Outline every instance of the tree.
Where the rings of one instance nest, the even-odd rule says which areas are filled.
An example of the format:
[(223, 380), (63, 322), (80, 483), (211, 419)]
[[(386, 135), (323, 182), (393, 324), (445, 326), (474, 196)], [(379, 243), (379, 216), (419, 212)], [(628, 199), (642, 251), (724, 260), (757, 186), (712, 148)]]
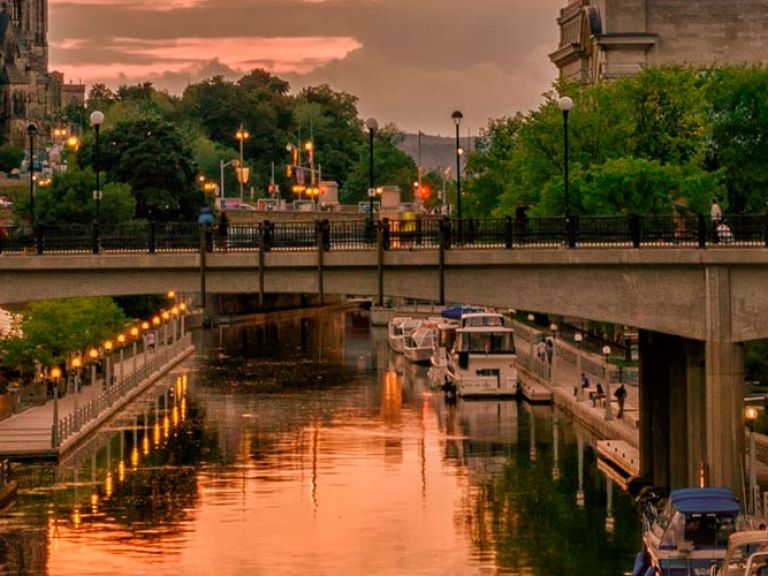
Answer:
[(196, 181), (197, 168), (194, 163), (192, 152), (176, 126), (155, 116), (146, 116), (135, 120), (118, 122), (113, 128), (105, 131), (101, 156), (101, 167), (106, 171), (108, 181), (129, 183), (136, 200), (136, 217), (155, 221), (194, 220), (204, 199)]
[(78, 352), (83, 353), (88, 346), (97, 346), (124, 328), (126, 320), (124, 313), (110, 298), (73, 298), (69, 299), (33, 302), (27, 306), (22, 315), (21, 327), (22, 335), (0, 341), (3, 365), (18, 370), (27, 377), (34, 375), (36, 364), (48, 367), (63, 363), (69, 354)]
[[(83, 170), (72, 168), (65, 172), (55, 174), (49, 186), (37, 186), (35, 207), (37, 223), (44, 225), (67, 224), (89, 224), (96, 219), (95, 202), (92, 194), (95, 184), (95, 174), (90, 167)], [(101, 186), (102, 198), (100, 202), (100, 222), (105, 223), (119, 223), (129, 221), (135, 216), (136, 202), (132, 194), (130, 185), (118, 182), (110, 182)], [(28, 210), (28, 206), (22, 207)]]
[(9, 172), (14, 169), (18, 169), (25, 155), (24, 149), (11, 143), (4, 143), (0, 148), (0, 171)]
[[(417, 179), (417, 168), (413, 159), (399, 148), (398, 144), (402, 141), (403, 136), (394, 125), (390, 124), (376, 131), (374, 142), (374, 160), (375, 182), (376, 186), (385, 185), (395, 185), (400, 187), (403, 200), (407, 201), (412, 199), (412, 183)], [(367, 199), (367, 191), (369, 187), (369, 143), (358, 144), (358, 161), (353, 167), (340, 193), (341, 203), (354, 204)]]

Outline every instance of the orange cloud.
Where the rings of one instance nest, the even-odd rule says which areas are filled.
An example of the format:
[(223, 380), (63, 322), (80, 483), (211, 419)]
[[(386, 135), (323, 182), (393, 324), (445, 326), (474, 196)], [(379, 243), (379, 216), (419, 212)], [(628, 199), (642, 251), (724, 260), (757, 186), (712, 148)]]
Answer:
[[(123, 60), (105, 64), (96, 63), (58, 64), (54, 61), (52, 66), (65, 73), (67, 77), (81, 79), (86, 82), (114, 78), (142, 78), (150, 74), (157, 74), (194, 69), (207, 62), (214, 60), (235, 71), (245, 72), (256, 67), (262, 67), (278, 74), (295, 73), (304, 74), (330, 61), (343, 58), (352, 51), (362, 47), (357, 41), (348, 37), (283, 37), (267, 38), (239, 37), (217, 38), (184, 37), (167, 40), (151, 40), (129, 37), (116, 37), (108, 48), (124, 55)], [(61, 49), (72, 46), (75, 40), (62, 41)]]

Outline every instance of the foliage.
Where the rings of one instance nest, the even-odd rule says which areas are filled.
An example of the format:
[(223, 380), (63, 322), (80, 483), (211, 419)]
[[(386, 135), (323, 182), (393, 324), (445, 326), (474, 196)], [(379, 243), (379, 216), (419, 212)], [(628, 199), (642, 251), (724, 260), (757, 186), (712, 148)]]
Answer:
[(34, 374), (36, 364), (47, 367), (63, 363), (69, 354), (94, 346), (111, 337), (125, 326), (125, 316), (121, 309), (109, 298), (74, 298), (70, 299), (41, 301), (29, 304), (23, 313), (21, 325), (23, 336), (9, 338), (0, 342), (0, 349), (3, 359), (3, 365), (20, 371), (27, 376)]
[[(95, 173), (89, 168), (82, 170), (72, 168), (65, 172), (55, 174), (50, 186), (36, 188), (35, 203), (36, 220), (40, 224), (47, 225), (58, 224), (63, 222), (70, 223), (89, 224), (96, 219), (96, 209), (92, 193), (95, 188)], [(134, 216), (136, 204), (129, 185), (118, 182), (112, 182), (101, 185), (102, 195), (99, 214), (101, 223), (119, 223), (131, 220)], [(21, 207), (25, 212), (29, 210), (28, 197)]]
[(19, 168), (23, 159), (24, 159), (25, 153), (24, 149), (11, 143), (4, 143), (0, 148), (0, 171), (6, 172), (10, 172), (11, 170)]
[[(388, 125), (374, 132), (374, 184), (379, 185), (383, 183), (400, 186), (401, 196), (405, 202), (412, 198), (412, 183), (417, 179), (417, 168), (413, 159), (397, 147), (403, 137), (394, 125)], [(367, 192), (370, 183), (369, 162), (370, 155), (369, 142), (358, 145), (358, 161), (352, 168), (350, 175), (340, 193), (340, 202), (347, 204), (355, 204), (361, 201), (367, 200)]]
[(136, 217), (156, 221), (193, 220), (204, 200), (196, 181), (196, 169), (190, 148), (175, 125), (154, 116), (145, 116), (136, 120), (119, 122), (103, 134), (106, 146), (102, 146), (101, 163), (107, 174), (107, 181), (128, 182), (136, 200)]

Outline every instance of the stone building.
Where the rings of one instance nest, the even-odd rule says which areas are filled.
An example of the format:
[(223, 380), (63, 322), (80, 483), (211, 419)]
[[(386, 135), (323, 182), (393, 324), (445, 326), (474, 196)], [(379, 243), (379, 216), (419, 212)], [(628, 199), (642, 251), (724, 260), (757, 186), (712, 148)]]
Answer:
[(686, 64), (703, 66), (768, 62), (768, 0), (569, 0), (557, 19), (560, 29), (559, 48), (549, 56), (559, 70), (561, 78), (579, 81), (584, 84), (635, 74), (645, 67), (656, 65)]
[(50, 107), (48, 64), (47, 19), (47, 0), (6, 0), (0, 7), (0, 41), (2, 45), (0, 52), (0, 139), (5, 140), (11, 135), (25, 130), (28, 121), (44, 122)]

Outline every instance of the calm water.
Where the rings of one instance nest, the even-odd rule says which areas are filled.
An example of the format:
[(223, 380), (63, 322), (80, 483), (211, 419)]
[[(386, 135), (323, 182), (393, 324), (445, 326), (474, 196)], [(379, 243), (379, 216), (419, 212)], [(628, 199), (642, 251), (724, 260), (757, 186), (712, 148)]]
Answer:
[(452, 407), (429, 388), (425, 369), (413, 367), (387, 351), (385, 330), (368, 328), (366, 316), (357, 313), (257, 327), (233, 328), (207, 334), (199, 353), (119, 416), (108, 429), (61, 466), (27, 465), (13, 470), (22, 488), (14, 508), (0, 516), (0, 574), (105, 575), (169, 574), (182, 575), (397, 575), (510, 574), (543, 575), (620, 575), (629, 570), (640, 539), (638, 519), (631, 499), (597, 471), (591, 436), (549, 407), (534, 407), (511, 401), (460, 401)]

